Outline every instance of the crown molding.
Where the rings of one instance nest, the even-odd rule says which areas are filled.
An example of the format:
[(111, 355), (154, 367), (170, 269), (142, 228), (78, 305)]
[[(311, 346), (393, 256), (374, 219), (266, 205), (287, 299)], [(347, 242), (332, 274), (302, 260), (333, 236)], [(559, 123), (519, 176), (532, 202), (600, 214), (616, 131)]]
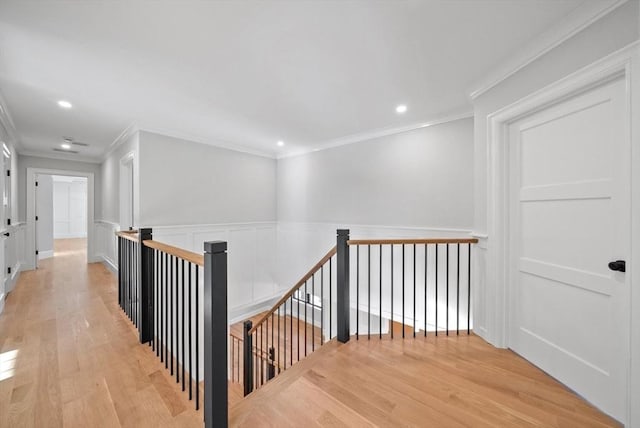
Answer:
[(168, 137), (207, 145), (219, 148), (253, 155), (263, 157), (275, 159), (275, 154), (257, 149), (249, 148), (241, 144), (225, 141), (219, 139), (207, 138), (201, 136), (183, 132), (146, 126), (138, 126), (139, 131), (152, 133)]
[(581, 6), (572, 11), (559, 22), (541, 34), (529, 43), (518, 49), (517, 53), (501, 64), (475, 85), (469, 96), (473, 100), (485, 93), (497, 85), (572, 37), (598, 20), (602, 18), (627, 2), (629, 0), (599, 0), (601, 1), (586, 2)]
[(281, 155), (276, 158), (281, 159), (289, 158), (342, 146), (370, 140), (411, 131), (422, 128), (446, 123), (468, 118), (473, 117), (473, 110), (468, 110), (460, 113), (439, 117), (433, 120), (416, 123), (400, 127), (386, 128), (373, 131), (355, 134), (321, 143), (312, 148)]
[(0, 90), (0, 122), (8, 134), (11, 141), (7, 143), (11, 143), (16, 151), (21, 148), (21, 143), (14, 123), (10, 113), (8, 109), (3, 95)]
[[(99, 164), (103, 161), (98, 158), (80, 156), (75, 158), (76, 155), (69, 154), (65, 155), (65, 154), (50, 153), (37, 151), (23, 150), (17, 150), (18, 154), (22, 156), (28, 156), (42, 158), (60, 160), (86, 163)], [(68, 156), (75, 156), (72, 158)]]
[(116, 137), (112, 143), (108, 146), (100, 157), (101, 162), (105, 161), (114, 151), (130, 138), (130, 137), (140, 130), (135, 123), (131, 123)]

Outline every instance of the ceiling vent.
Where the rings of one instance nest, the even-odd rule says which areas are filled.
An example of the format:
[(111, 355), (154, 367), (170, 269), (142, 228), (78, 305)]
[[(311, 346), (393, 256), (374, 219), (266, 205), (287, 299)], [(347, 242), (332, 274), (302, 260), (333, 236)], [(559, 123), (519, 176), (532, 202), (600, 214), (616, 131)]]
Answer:
[(79, 152), (78, 151), (70, 150), (61, 149), (57, 148), (53, 148), (53, 151), (59, 152), (66, 153), (78, 154)]

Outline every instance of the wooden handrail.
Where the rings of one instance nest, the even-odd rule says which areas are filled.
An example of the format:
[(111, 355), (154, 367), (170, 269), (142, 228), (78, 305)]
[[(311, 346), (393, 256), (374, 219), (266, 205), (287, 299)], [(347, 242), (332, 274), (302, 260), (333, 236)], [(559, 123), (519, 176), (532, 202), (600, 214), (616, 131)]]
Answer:
[(474, 244), (478, 243), (478, 239), (474, 238), (409, 238), (405, 239), (368, 239), (348, 240), (347, 245), (383, 245), (406, 244)]
[(138, 231), (119, 231), (115, 232), (115, 235), (134, 242), (139, 242), (138, 235), (137, 236)]
[(147, 247), (155, 249), (176, 257), (203, 267), (204, 265), (204, 254), (199, 254), (160, 242), (153, 240), (144, 240), (143, 243)]
[(334, 255), (336, 254), (336, 247), (334, 246), (328, 253), (305, 274), (276, 304), (256, 322), (248, 332), (248, 334), (253, 334), (262, 323), (267, 319), (290, 297), (309, 279)]

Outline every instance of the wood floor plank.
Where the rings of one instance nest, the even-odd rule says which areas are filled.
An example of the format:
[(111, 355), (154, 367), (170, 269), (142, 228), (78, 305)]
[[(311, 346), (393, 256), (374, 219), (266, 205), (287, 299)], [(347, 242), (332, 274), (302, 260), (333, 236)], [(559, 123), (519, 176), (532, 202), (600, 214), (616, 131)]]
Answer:
[(136, 330), (118, 306), (116, 277), (101, 264), (86, 264), (85, 240), (56, 240), (55, 257), (41, 261), (38, 270), (22, 273), (14, 290), (8, 295), (4, 311), (0, 316), (0, 357), (17, 353), (13, 367), (0, 382), (0, 427), (154, 427), (202, 427), (202, 411), (195, 411), (194, 402), (163, 374), (164, 368), (148, 345), (139, 345)]

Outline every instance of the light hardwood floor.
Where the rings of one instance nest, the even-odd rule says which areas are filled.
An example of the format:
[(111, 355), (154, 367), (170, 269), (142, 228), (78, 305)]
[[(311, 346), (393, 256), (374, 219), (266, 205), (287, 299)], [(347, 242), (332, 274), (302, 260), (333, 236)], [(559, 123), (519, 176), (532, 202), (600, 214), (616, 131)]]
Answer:
[(87, 264), (83, 240), (56, 240), (55, 257), (41, 261), (38, 271), (23, 272), (15, 289), (7, 298), (5, 309), (0, 318), (0, 427), (202, 427), (202, 415), (179, 389), (149, 347), (138, 343), (136, 331), (118, 306), (116, 277), (101, 264)]
[[(598, 412), (564, 387), (510, 351), (494, 349), (475, 336), (421, 339), (362, 339), (343, 346), (332, 341), (298, 363), (246, 399), (242, 399), (237, 387), (230, 393), (230, 426), (260, 427), (305, 426), (415, 426), (419, 427), (478, 426), (618, 426), (613, 420)], [(57, 244), (56, 257), (42, 261), (38, 271), (23, 272), (14, 291), (8, 296), (4, 313), (0, 315), (0, 427), (202, 427), (202, 411), (197, 411), (148, 346), (138, 344), (136, 330), (118, 306), (116, 277), (100, 264), (87, 265), (82, 241), (66, 240)]]
[(325, 426), (338, 427), (526, 427), (604, 427), (619, 426), (615, 421), (604, 415), (547, 375), (510, 351), (495, 349), (474, 335), (409, 339), (366, 338), (343, 345), (332, 341), (232, 408), (230, 412), (230, 426), (253, 427)]

